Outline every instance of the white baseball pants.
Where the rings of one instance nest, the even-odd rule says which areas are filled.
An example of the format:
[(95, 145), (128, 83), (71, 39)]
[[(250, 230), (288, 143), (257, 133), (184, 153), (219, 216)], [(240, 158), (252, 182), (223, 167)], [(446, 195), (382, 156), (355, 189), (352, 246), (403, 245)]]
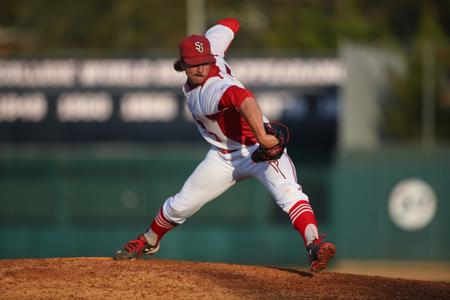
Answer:
[(308, 196), (302, 192), (301, 186), (297, 182), (295, 166), (293, 164), (286, 151), (279, 160), (272, 162), (262, 162), (256, 163), (252, 161), (251, 154), (258, 146), (257, 145), (227, 154), (224, 154), (213, 148), (209, 150), (205, 158), (197, 167), (187, 180), (179, 193), (167, 199), (163, 206), (163, 212), (165, 217), (170, 221), (179, 224), (181, 224), (196, 212), (204, 205), (223, 193), (237, 182), (247, 178), (255, 178), (259, 180), (273, 196), (277, 204), (287, 213), (294, 204), (301, 200), (308, 200)]

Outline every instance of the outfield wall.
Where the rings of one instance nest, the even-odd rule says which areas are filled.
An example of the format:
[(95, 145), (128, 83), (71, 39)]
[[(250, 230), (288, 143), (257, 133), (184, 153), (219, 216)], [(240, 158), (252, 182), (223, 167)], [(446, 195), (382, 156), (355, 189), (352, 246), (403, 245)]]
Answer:
[[(332, 223), (335, 225), (336, 239), (342, 258), (363, 259), (390, 259), (450, 260), (450, 235), (447, 231), (450, 227), (450, 152), (446, 150), (438, 150), (426, 153), (420, 151), (407, 149), (392, 149), (381, 152), (347, 153), (338, 159), (331, 173), (331, 187), (333, 219)], [(427, 184), (432, 190), (436, 198), (434, 215), (430, 195), (419, 187), (416, 192), (414, 186), (408, 188), (404, 186), (397, 190), (395, 198), (390, 199), (397, 184), (408, 179), (419, 180)], [(393, 218), (389, 212), (390, 201), (397, 201), (397, 206), (393, 205)]]
[[(110, 256), (116, 248), (145, 229), (164, 200), (180, 189), (185, 180), (201, 160), (207, 150), (206, 146), (151, 146), (139, 147), (87, 147), (1, 148), (0, 157), (0, 257)], [(323, 232), (327, 232), (338, 248), (338, 259), (393, 259), (450, 260), (450, 236), (446, 231), (450, 224), (450, 151), (442, 151), (426, 154), (415, 151), (393, 150), (373, 153), (357, 153), (339, 156), (331, 165), (296, 162), (300, 180), (315, 209)], [(291, 227), (288, 218), (273, 202), (270, 196), (256, 180), (247, 180), (232, 188), (216, 200), (207, 205), (183, 225), (171, 232), (165, 237), (159, 257), (164, 258), (267, 264), (304, 264), (306, 260), (301, 239)], [(408, 177), (421, 178), (432, 187), (437, 197), (437, 210), (429, 224), (418, 230), (405, 230), (395, 225), (388, 212), (388, 199), (393, 187), (401, 180)]]

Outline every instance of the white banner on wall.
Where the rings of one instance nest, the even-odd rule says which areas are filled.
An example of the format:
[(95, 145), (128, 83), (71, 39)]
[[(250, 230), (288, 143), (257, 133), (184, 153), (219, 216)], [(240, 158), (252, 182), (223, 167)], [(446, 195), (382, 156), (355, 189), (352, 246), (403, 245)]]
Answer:
[[(24, 88), (51, 87), (96, 87), (100, 86), (111, 87), (180, 87), (186, 78), (183, 73), (178, 73), (173, 70), (174, 59), (55, 59), (7, 60), (3, 59), (0, 63), (0, 87), (20, 87)], [(261, 58), (259, 59), (236, 59), (230, 60), (230, 64), (236, 77), (245, 84), (259, 86), (340, 86), (345, 78), (346, 74), (345, 69), (340, 61), (336, 58), (316, 59), (292, 58)]]

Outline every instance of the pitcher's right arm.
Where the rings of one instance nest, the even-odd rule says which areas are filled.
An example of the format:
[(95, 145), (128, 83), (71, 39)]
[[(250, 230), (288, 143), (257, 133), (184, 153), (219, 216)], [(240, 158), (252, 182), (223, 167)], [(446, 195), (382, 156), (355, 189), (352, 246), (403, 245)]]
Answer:
[(228, 18), (217, 21), (217, 24), (212, 27), (207, 31), (205, 35), (210, 42), (212, 54), (216, 57), (216, 64), (222, 72), (232, 75), (231, 69), (224, 60), (224, 57), (226, 52), (239, 29), (240, 25), (236, 19), (232, 18)]

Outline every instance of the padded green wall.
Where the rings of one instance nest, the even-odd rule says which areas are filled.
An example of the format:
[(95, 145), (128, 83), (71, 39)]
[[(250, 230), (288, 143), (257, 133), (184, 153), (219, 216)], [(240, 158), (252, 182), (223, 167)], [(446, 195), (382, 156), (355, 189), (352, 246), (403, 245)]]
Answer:
[[(86, 147), (68, 148), (59, 146), (32, 148), (0, 148), (0, 257), (109, 256), (125, 242), (146, 229), (157, 210), (167, 197), (177, 192), (208, 150), (206, 146), (176, 146), (156, 147), (150, 145), (135, 147)], [(318, 216), (321, 232), (328, 233), (329, 239), (335, 242), (338, 250), (337, 259), (391, 259), (450, 260), (450, 151), (444, 150), (427, 153), (411, 150), (399, 149), (365, 153), (349, 153), (337, 156), (331, 166), (315, 163), (296, 163), (299, 178)], [(184, 224), (171, 232), (164, 238), (159, 256), (163, 258), (244, 263), (298, 265), (307, 263), (302, 239), (291, 226), (288, 218), (274, 203), (271, 197), (257, 180), (247, 180), (233, 187), (217, 199), (208, 204)], [(438, 210), (434, 220), (425, 229), (409, 232), (398, 228), (389, 218), (387, 204), (389, 194), (397, 182), (408, 177), (422, 178), (432, 186), (438, 197)]]
[[(448, 231), (450, 227), (450, 151), (443, 151), (424, 152), (405, 149), (392, 149), (381, 152), (365, 153), (348, 153), (339, 157), (332, 173), (332, 180), (331, 193), (333, 197), (332, 205), (334, 230), (336, 234), (336, 242), (342, 258), (371, 259), (399, 259), (408, 260), (412, 259), (429, 260), (450, 260), (450, 235)], [(391, 219), (388, 212), (388, 199), (391, 191), (398, 182), (406, 178), (418, 178), (428, 183), (436, 193), (437, 199), (437, 213), (429, 225), (421, 229), (413, 231), (407, 231), (398, 227)]]

